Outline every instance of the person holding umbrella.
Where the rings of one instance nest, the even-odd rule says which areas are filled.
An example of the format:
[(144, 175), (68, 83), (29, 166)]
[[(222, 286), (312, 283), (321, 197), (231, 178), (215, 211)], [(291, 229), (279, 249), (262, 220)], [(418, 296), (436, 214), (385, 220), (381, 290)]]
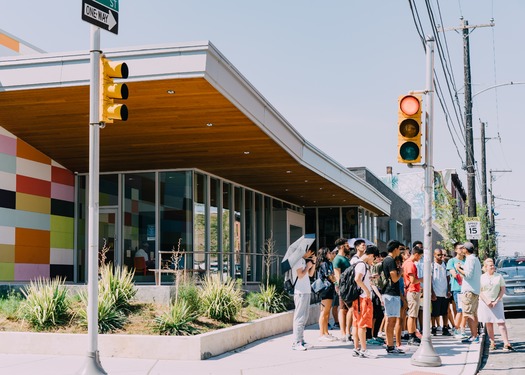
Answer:
[(308, 319), (311, 294), (311, 290), (310, 277), (314, 276), (315, 271), (316, 257), (313, 250), (307, 250), (303, 256), (292, 267), (292, 278), (296, 281), (294, 291), (294, 301), (295, 307), (293, 319), (293, 334), (294, 342), (292, 346), (292, 350), (305, 351), (308, 347), (304, 341), (304, 331), (306, 323)]

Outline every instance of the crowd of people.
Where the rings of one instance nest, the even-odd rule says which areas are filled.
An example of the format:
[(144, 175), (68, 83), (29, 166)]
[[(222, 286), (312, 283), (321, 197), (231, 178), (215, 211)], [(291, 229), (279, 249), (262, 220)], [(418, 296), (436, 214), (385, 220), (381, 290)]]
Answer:
[[(432, 254), (431, 277), (427, 284), (430, 290), (425, 289), (425, 281), (423, 277), (423, 245), (421, 241), (414, 242), (411, 249), (396, 240), (388, 241), (386, 252), (380, 252), (375, 245), (368, 245), (361, 238), (351, 242), (344, 238), (336, 239), (334, 250), (324, 247), (315, 252), (310, 249), (292, 269), (292, 274), (296, 284), (294, 294), (295, 309), (293, 322), (294, 350), (307, 350), (309, 346), (304, 340), (304, 330), (307, 320), (312, 291), (310, 285), (312, 280), (320, 279), (325, 286), (318, 294), (321, 306), (319, 320), (319, 342), (353, 342), (352, 356), (364, 358), (377, 358), (375, 354), (367, 349), (367, 345), (381, 345), (391, 355), (404, 355), (408, 346), (419, 346), (423, 329), (422, 300), (429, 295), (431, 302), (431, 335), (453, 336), (463, 343), (479, 343), (480, 323), (485, 326), (490, 342), (490, 350), (496, 349), (493, 324), (497, 324), (502, 338), (504, 351), (515, 351), (509, 341), (506, 327), (502, 298), (505, 291), (505, 283), (502, 276), (496, 272), (492, 258), (485, 259), (482, 267), (472, 243), (455, 243), (453, 257), (445, 249), (435, 249)], [(353, 265), (355, 274), (355, 280), (362, 293), (354, 302), (348, 305), (340, 295), (339, 282), (343, 273)], [(337, 337), (329, 332), (337, 329), (340, 333)]]

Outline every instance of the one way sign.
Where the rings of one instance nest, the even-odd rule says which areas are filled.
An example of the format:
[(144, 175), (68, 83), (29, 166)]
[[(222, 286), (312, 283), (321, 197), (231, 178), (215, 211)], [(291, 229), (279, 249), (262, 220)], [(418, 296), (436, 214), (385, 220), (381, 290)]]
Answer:
[(118, 35), (118, 0), (100, 0), (96, 1), (92, 0), (82, 0), (82, 20)]

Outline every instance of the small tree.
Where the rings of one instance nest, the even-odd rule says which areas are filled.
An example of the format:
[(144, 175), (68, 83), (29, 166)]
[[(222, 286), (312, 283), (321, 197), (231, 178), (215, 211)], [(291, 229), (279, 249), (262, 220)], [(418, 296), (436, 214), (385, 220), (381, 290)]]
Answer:
[(168, 269), (172, 269), (175, 270), (175, 298), (178, 299), (178, 291), (181, 277), (180, 262), (184, 254), (184, 250), (181, 250), (181, 238), (179, 238), (177, 246), (177, 250), (173, 245), (171, 256), (167, 263), (163, 266)]
[(263, 256), (265, 267), (266, 275), (266, 288), (268, 288), (269, 284), (271, 270), (272, 264), (276, 261), (275, 241), (273, 238), (273, 231), (269, 238), (265, 241), (263, 249)]

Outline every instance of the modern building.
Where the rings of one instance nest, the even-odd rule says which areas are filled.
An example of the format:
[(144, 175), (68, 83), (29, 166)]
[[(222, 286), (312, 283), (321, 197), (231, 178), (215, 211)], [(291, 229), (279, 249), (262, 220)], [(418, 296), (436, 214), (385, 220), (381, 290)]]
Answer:
[(377, 222), (375, 227), (377, 232), (376, 243), (380, 251), (387, 251), (387, 243), (391, 240), (397, 240), (410, 248), (412, 241), (412, 231), (411, 233), (412, 218), (411, 205), (401, 196), (396, 193), (392, 188), (392, 167), (387, 167), (387, 178), (380, 178), (376, 176), (369, 170), (365, 167), (350, 167), (349, 170), (370, 184), (391, 201), (391, 205), (390, 216), (377, 217)]
[[(183, 251), (183, 256), (178, 265), (194, 272), (215, 272), (240, 278), (247, 284), (262, 281), (264, 248), (270, 239), (281, 256), (293, 241), (305, 233), (316, 233), (317, 246), (331, 246), (339, 236), (373, 238), (376, 217), (390, 215), (390, 200), (370, 184), (356, 176), (304, 139), (210, 42), (142, 47), (104, 51), (108, 59), (127, 62), (130, 72), (126, 82), (129, 88), (129, 121), (108, 124), (100, 130), (99, 250), (104, 249), (104, 260), (118, 266), (135, 267), (134, 254), (147, 243), (149, 259), (157, 269), (173, 249)], [(64, 277), (70, 282), (83, 283), (87, 277), (87, 223), (89, 155), (89, 84), (91, 69), (89, 51), (60, 54), (38, 54), (0, 59), (0, 281), (26, 281), (39, 277)], [(136, 282), (153, 282), (153, 272), (136, 273)]]

